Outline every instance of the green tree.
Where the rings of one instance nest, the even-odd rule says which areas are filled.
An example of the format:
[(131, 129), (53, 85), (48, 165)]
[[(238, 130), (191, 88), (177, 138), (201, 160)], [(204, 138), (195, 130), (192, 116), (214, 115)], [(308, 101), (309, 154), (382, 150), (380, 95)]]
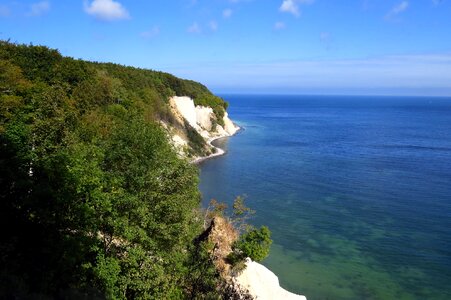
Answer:
[(237, 252), (239, 256), (243, 258), (248, 257), (257, 262), (264, 260), (269, 254), (270, 247), (272, 243), (270, 230), (265, 226), (263, 226), (258, 229), (253, 229), (246, 233), (241, 235), (239, 240), (235, 244), (233, 248), (235, 253)]

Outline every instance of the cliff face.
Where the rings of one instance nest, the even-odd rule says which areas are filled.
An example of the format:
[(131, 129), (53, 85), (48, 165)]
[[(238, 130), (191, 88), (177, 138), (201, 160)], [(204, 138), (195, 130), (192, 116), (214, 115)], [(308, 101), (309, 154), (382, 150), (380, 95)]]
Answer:
[(280, 287), (278, 277), (272, 272), (264, 266), (248, 258), (246, 261), (246, 267), (244, 271), (235, 278), (235, 282), (240, 286), (248, 291), (254, 298), (264, 300), (306, 300), (306, 297), (292, 293)]
[(177, 122), (181, 126), (169, 128), (167, 125), (165, 127), (169, 129), (169, 134), (173, 144), (181, 156), (187, 156), (190, 151), (190, 141), (186, 130), (182, 128), (190, 127), (196, 131), (203, 139), (205, 143), (205, 155), (199, 155), (198, 153), (193, 156), (194, 161), (198, 161), (205, 156), (216, 156), (225, 153), (220, 149), (216, 148), (210, 144), (215, 139), (230, 136), (235, 134), (240, 129), (229, 119), (227, 112), (224, 113), (223, 121), (224, 126), (219, 125), (217, 118), (211, 107), (195, 105), (193, 100), (188, 97), (171, 97), (169, 103), (171, 111)]

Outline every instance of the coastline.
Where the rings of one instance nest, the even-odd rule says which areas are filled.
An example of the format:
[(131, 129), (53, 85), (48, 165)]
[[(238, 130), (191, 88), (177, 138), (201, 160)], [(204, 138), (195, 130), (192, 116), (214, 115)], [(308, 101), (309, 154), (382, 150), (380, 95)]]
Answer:
[(216, 152), (211, 154), (207, 156), (198, 157), (191, 161), (192, 164), (198, 165), (203, 162), (210, 159), (220, 156), (225, 155), (227, 152), (223, 149), (212, 144), (214, 141), (225, 138), (229, 138), (236, 135), (237, 134), (243, 130), (245, 130), (241, 127), (233, 123), (237, 129), (237, 131), (231, 135), (218, 136), (214, 137), (211, 138), (207, 140), (207, 144), (217, 150), (216, 151)]

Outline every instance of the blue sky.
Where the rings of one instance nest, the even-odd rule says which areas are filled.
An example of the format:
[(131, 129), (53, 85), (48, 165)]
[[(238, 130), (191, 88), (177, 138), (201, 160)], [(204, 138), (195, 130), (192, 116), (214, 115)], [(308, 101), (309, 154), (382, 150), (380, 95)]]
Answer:
[(226, 93), (352, 94), (436, 95), (451, 96), (451, 0), (351, 0), (347, 1), (327, 0), (61, 0), (34, 0), (28, 1), (0, 0), (0, 38), (22, 43), (42, 44), (60, 50), (62, 54), (87, 60), (106, 61), (169, 72), (181, 77), (200, 81), (215, 92)]

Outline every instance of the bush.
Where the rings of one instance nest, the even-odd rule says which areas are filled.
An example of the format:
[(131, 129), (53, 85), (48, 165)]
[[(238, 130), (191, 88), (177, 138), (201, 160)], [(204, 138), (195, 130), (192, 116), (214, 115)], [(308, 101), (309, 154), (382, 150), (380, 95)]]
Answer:
[(230, 262), (234, 265), (240, 261), (248, 257), (257, 262), (261, 261), (267, 257), (269, 253), (270, 247), (272, 241), (270, 238), (271, 233), (267, 226), (263, 226), (258, 229), (253, 229), (246, 233), (241, 235), (240, 239), (234, 244), (233, 248), (233, 252), (228, 257)]

